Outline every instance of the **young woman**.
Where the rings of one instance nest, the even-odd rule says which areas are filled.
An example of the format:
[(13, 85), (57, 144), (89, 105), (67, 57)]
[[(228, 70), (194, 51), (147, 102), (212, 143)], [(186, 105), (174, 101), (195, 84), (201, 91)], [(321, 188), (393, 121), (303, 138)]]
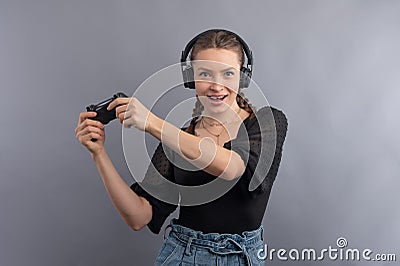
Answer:
[[(251, 74), (249, 67), (252, 56), (247, 44), (237, 35), (229, 31), (216, 29), (204, 32), (195, 37), (187, 46), (182, 56), (182, 63), (190, 52), (190, 67), (183, 70), (185, 87), (195, 88), (197, 101), (193, 110), (191, 124), (187, 127), (179, 128), (163, 120), (152, 113), (137, 98), (118, 98), (109, 105), (109, 109), (116, 108), (117, 117), (125, 127), (133, 126), (152, 135), (160, 141), (147, 172), (142, 182), (128, 186), (119, 175), (108, 156), (103, 144), (105, 138), (104, 127), (100, 122), (89, 119), (96, 116), (95, 112), (81, 112), (76, 130), (76, 137), (89, 151), (98, 169), (110, 198), (123, 219), (134, 230), (139, 230), (147, 225), (153, 233), (158, 234), (167, 217), (180, 205), (179, 218), (173, 218), (167, 228), (172, 228), (163, 243), (156, 260), (156, 265), (264, 265), (265, 261), (261, 260), (256, 254), (264, 247), (262, 221), (273, 183), (278, 171), (288, 124), (283, 112), (267, 105), (257, 110), (245, 98), (241, 89), (248, 85)], [(216, 179), (233, 185), (228, 191), (219, 197), (202, 204), (174, 204), (155, 197), (141, 186), (145, 184), (156, 187), (176, 200), (190, 202), (190, 193), (164, 187), (162, 182), (154, 182), (157, 173), (175, 184), (187, 186), (200, 186)], [(166, 154), (174, 154), (173, 158), (182, 158), (198, 169), (194, 171), (182, 168)], [(254, 190), (249, 191), (249, 186), (254, 176), (261, 181)], [(262, 147), (269, 147), (266, 142), (270, 141), (274, 140), (272, 150), (262, 153)], [(264, 127), (262, 122), (271, 113), (274, 121), (266, 121)], [(270, 165), (267, 162), (268, 153), (272, 159)], [(246, 54), (248, 67), (244, 67)], [(269, 167), (257, 167), (264, 164)]]

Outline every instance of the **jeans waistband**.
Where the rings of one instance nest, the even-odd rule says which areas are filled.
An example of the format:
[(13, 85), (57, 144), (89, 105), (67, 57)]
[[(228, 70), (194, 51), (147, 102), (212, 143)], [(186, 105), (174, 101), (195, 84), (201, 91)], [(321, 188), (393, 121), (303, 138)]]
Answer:
[[(182, 243), (186, 244), (186, 252), (189, 256), (191, 254), (190, 247), (192, 245), (205, 248), (216, 254), (223, 255), (235, 253), (238, 254), (243, 254), (246, 258), (249, 266), (251, 263), (248, 254), (248, 249), (252, 248), (260, 244), (263, 240), (263, 224), (257, 229), (250, 231), (244, 231), (241, 235), (237, 234), (221, 233), (204, 233), (201, 231), (197, 231), (177, 224), (177, 219), (173, 218), (165, 229), (171, 227), (170, 235), (181, 241)], [(164, 238), (166, 238), (165, 231), (164, 232)]]

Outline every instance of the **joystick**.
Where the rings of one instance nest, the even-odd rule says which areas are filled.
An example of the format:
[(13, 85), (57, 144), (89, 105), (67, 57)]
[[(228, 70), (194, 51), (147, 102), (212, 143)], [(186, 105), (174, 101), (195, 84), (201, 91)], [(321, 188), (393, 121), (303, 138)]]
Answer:
[[(122, 92), (119, 92), (115, 94), (110, 98), (105, 100), (97, 104), (92, 104), (86, 107), (86, 111), (91, 112), (92, 111), (97, 113), (96, 117), (90, 118), (90, 119), (99, 121), (103, 124), (105, 125), (116, 118), (116, 113), (115, 108), (111, 110), (107, 110), (108, 105), (113, 101), (118, 98), (124, 97), (128, 97), (127, 95)], [(91, 140), (95, 142), (98, 139), (93, 139)]]
[(105, 100), (97, 104), (92, 104), (86, 107), (87, 112), (93, 111), (97, 113), (97, 116), (91, 119), (99, 121), (105, 125), (106, 124), (115, 119), (116, 119), (116, 113), (115, 109), (109, 110), (107, 110), (108, 105), (113, 101), (118, 98), (123, 97), (129, 97), (122, 92), (119, 92), (115, 94), (110, 98)]

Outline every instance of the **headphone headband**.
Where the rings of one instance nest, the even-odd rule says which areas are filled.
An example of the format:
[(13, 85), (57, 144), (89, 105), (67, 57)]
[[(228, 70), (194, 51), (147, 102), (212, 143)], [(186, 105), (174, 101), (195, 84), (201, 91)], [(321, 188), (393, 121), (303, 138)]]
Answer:
[(199, 34), (192, 39), (186, 46), (181, 55), (181, 63), (185, 63), (188, 56), (196, 41), (203, 35), (210, 32), (214, 32), (223, 31), (229, 34), (233, 34), (236, 38), (241, 44), (246, 55), (247, 59), (247, 63), (248, 67), (253, 65), (253, 59), (252, 52), (247, 44), (240, 36), (235, 33), (228, 30), (222, 29), (210, 29)]

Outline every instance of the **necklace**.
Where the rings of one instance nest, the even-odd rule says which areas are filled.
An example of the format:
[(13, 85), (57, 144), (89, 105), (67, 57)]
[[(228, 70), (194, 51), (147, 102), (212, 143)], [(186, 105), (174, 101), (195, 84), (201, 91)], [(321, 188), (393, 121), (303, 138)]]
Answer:
[(201, 122), (204, 129), (206, 129), (207, 132), (216, 137), (217, 137), (217, 144), (219, 144), (219, 138), (221, 134), (224, 129), (224, 126), (218, 134), (215, 134), (211, 132), (206, 128), (204, 124), (204, 120), (202, 119), (201, 118)]
[(222, 123), (216, 122), (204, 122), (209, 126), (213, 126), (211, 127), (216, 126), (220, 126), (228, 124), (227, 123), (227, 121), (226, 121)]
[[(204, 121), (204, 120), (202, 117), (201, 121), (200, 121), (204, 129), (209, 133), (217, 138), (217, 144), (219, 144), (219, 138), (224, 129), (224, 126), (218, 134), (215, 134), (210, 131), (209, 132), (209, 128), (208, 130), (206, 126), (205, 128)], [(215, 124), (218, 125), (222, 126), (224, 124), (229, 124), (231, 123), (227, 123), (227, 121), (223, 123), (211, 123), (215, 125)], [(241, 110), (241, 109), (240, 107), (239, 112), (236, 113), (239, 114)], [(212, 126), (214, 125), (208, 124)]]
[[(222, 122), (224, 123), (216, 122), (208, 122), (204, 121), (207, 125), (212, 126), (220, 126), (233, 123), (235, 122), (232, 122), (228, 123), (228, 121)], [(242, 109), (243, 108), (239, 108), (239, 112), (238, 110), (237, 115), (239, 115)]]

